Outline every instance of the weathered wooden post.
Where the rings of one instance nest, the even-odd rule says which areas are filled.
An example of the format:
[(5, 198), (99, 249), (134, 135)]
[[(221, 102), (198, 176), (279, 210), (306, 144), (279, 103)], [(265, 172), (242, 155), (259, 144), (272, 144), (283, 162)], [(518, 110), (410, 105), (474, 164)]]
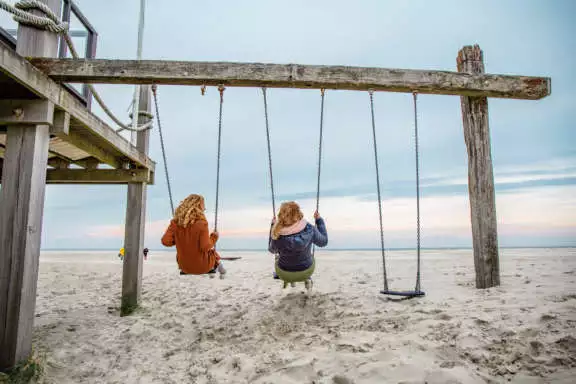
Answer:
[[(125, 225), (125, 254), (123, 268), (122, 295), (121, 304), (121, 316), (129, 315), (138, 305), (140, 299), (142, 279), (143, 257), (143, 245), (145, 229), (146, 205), (146, 183), (128, 183), (126, 220)], [(144, 85), (140, 87), (140, 95), (138, 107), (138, 111), (151, 113), (151, 97), (150, 86)], [(149, 130), (145, 130), (137, 133), (136, 141), (136, 146), (139, 151), (148, 155), (149, 141)], [(143, 124), (149, 121), (150, 117), (138, 114), (138, 124)]]
[[(37, 285), (45, 188), (46, 171), (49, 145), (49, 127), (52, 123), (54, 105), (48, 101), (34, 100), (33, 102), (15, 101), (13, 112), (15, 123), (8, 124), (6, 148), (2, 174), (2, 188), (0, 192), (0, 370), (5, 370), (13, 367), (20, 361), (27, 359), (31, 353), (33, 324)], [(57, 53), (58, 35), (50, 32), (20, 24), (18, 31), (16, 52), (22, 56), (55, 57)], [(61, 10), (61, 0), (43, 0), (55, 14), (59, 15)]]
[[(487, 97), (475, 97), (461, 96), (461, 102), (465, 141), (468, 153), (468, 180), (474, 255), (477, 288), (487, 288), (500, 285), (498, 239), (493, 170), (491, 155), (491, 147), (488, 118), (488, 104)], [(482, 51), (478, 45), (464, 47), (458, 52), (457, 65), (458, 71), (473, 74), (483, 74), (485, 71)]]

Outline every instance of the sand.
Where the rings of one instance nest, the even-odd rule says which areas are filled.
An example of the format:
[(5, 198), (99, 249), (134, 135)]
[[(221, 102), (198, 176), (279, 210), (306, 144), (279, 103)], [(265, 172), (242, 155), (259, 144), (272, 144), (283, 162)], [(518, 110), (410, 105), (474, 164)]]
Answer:
[[(229, 272), (226, 280), (177, 275), (173, 252), (152, 251), (144, 267), (142, 306), (132, 317), (118, 317), (122, 265), (115, 252), (42, 252), (34, 333), (34, 348), (45, 357), (47, 381), (57, 383), (341, 383), (572, 383), (576, 381), (576, 249), (502, 249), (501, 254), (502, 286), (486, 290), (475, 290), (472, 250), (424, 251), (423, 256), (423, 287), (427, 295), (422, 298), (399, 302), (389, 301), (378, 293), (382, 284), (379, 252), (318, 251), (314, 293), (306, 296), (303, 285), (282, 290), (280, 282), (271, 278), (272, 258), (265, 252), (226, 252), (225, 256), (242, 256), (242, 260), (225, 263)], [(415, 284), (415, 254), (411, 251), (389, 251), (389, 272), (392, 289), (411, 289)]]

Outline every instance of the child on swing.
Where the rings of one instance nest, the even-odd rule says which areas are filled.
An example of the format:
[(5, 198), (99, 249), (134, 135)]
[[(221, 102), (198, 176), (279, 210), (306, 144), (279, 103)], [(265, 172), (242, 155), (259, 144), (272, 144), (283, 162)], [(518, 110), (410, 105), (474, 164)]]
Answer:
[(208, 224), (204, 214), (205, 208), (204, 198), (200, 195), (195, 194), (191, 194), (181, 202), (175, 211), (174, 217), (162, 238), (162, 244), (167, 247), (176, 245), (177, 255), (177, 262), (180, 270), (180, 274), (192, 274), (196, 275), (205, 274), (214, 274), (217, 270), (220, 274), (220, 278), (224, 278), (226, 271), (221, 263), (219, 255), (214, 248), (219, 236), (218, 232), (213, 232), (209, 234)]
[(284, 281), (284, 289), (290, 282), (293, 286), (294, 283), (304, 281), (307, 290), (313, 286), (311, 277), (315, 269), (315, 261), (311, 251), (313, 244), (324, 248), (328, 242), (326, 227), (324, 221), (316, 210), (314, 214), (315, 226), (308, 223), (296, 202), (282, 202), (277, 219), (273, 218), (269, 241), (269, 252), (278, 255), (275, 265), (275, 271), (279, 278)]

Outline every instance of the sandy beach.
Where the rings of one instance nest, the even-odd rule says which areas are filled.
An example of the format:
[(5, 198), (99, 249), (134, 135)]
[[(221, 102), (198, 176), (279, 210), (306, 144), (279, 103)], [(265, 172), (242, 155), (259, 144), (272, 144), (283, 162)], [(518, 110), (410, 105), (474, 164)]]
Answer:
[[(472, 250), (424, 251), (422, 279), (426, 297), (399, 302), (389, 301), (378, 293), (382, 285), (380, 252), (317, 251), (317, 269), (313, 294), (305, 295), (303, 284), (282, 291), (280, 282), (271, 278), (272, 257), (264, 252), (226, 252), (223, 256), (242, 256), (241, 260), (226, 263), (228, 274), (226, 279), (178, 275), (173, 252), (152, 251), (144, 266), (142, 306), (133, 316), (119, 317), (122, 264), (114, 252), (45, 251), (41, 256), (34, 334), (34, 349), (46, 359), (46, 381), (57, 383), (336, 383), (573, 383), (576, 376), (576, 249), (501, 249), (501, 287), (485, 290), (475, 290)], [(388, 265), (392, 289), (413, 289), (415, 276), (415, 251), (389, 251)]]

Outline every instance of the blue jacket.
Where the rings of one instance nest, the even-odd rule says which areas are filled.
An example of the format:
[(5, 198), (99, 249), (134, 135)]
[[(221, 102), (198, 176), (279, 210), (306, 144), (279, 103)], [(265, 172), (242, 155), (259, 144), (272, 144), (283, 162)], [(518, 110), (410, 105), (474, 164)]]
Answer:
[(326, 247), (328, 240), (325, 224), (322, 218), (317, 218), (315, 227), (308, 222), (303, 230), (297, 233), (289, 235), (281, 235), (277, 240), (273, 240), (270, 235), (269, 242), (269, 252), (280, 255), (277, 262), (278, 267), (283, 270), (293, 272), (302, 271), (308, 269), (314, 261), (311, 253), (312, 243), (320, 247)]

